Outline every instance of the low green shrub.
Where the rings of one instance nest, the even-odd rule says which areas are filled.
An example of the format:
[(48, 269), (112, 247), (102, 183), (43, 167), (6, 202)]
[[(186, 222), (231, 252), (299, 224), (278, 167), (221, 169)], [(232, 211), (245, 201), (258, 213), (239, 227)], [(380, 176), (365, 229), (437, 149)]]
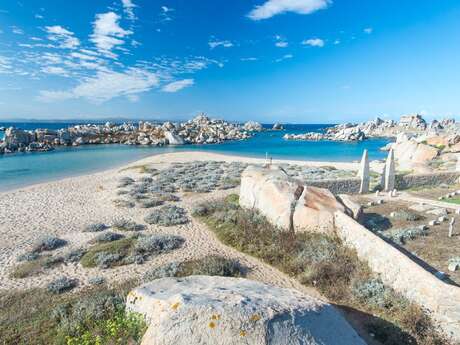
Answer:
[[(139, 284), (136, 280), (109, 288), (105, 285), (99, 285), (69, 294), (56, 294), (49, 292), (45, 289), (34, 289), (23, 291), (0, 292), (0, 339), (2, 344), (28, 345), (42, 344), (59, 345), (79, 344), (90, 345), (139, 344), (146, 329), (146, 324), (140, 315), (125, 313), (125, 297), (130, 290)], [(27, 301), (28, 308), (24, 308), (24, 301)]]
[(54, 280), (47, 285), (47, 288), (49, 292), (56, 294), (60, 294), (68, 291), (71, 290), (77, 286), (77, 280), (66, 277), (61, 277)]
[(193, 275), (224, 276), (225, 277), (244, 277), (246, 273), (247, 269), (243, 266), (237, 260), (229, 259), (220, 256), (212, 255), (199, 259), (182, 262), (183, 263), (172, 262), (149, 271), (144, 274), (143, 281), (146, 282), (156, 279), (168, 277), (183, 277)]

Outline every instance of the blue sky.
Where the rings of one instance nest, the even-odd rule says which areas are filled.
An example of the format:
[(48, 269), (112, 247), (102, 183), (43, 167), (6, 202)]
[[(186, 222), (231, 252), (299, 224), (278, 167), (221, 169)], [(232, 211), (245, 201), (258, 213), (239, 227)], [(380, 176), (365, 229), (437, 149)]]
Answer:
[(84, 1), (72, 2), (53, 0), (31, 1), (15, 1), (0, 2), (0, 118), (26, 118), (71, 119), (114, 117), (164, 119), (186, 119), (202, 111), (212, 116), (234, 120), (254, 119), (264, 122), (327, 123), (367, 120), (376, 116), (398, 118), (401, 114), (419, 112), (428, 118), (454, 116), (460, 113), (460, 2), (456, 0), (180, 0), (174, 1), (140, 0)]

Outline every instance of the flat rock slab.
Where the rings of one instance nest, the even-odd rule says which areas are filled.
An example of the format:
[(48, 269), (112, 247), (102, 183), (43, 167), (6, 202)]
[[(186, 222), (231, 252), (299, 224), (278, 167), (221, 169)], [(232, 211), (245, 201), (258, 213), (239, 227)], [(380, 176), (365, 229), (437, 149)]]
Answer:
[(142, 345), (192, 345), (196, 344), (239, 345), (243, 344), (260, 345), (363, 345), (366, 344), (333, 306), (291, 289), (284, 289), (245, 279), (203, 276), (192, 276), (183, 278), (162, 278), (139, 287), (128, 293), (127, 306), (128, 310), (143, 314), (150, 325), (142, 341)]

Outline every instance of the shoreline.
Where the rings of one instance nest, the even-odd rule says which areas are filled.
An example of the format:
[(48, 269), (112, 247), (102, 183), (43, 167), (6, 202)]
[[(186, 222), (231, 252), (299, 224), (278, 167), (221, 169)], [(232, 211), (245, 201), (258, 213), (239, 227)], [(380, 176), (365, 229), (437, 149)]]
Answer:
[[(137, 165), (146, 164), (155, 157), (162, 156), (170, 156), (174, 159), (164, 163), (177, 162), (184, 162), (194, 160), (212, 160), (237, 161), (251, 163), (264, 163), (266, 158), (260, 158), (248, 156), (219, 153), (208, 151), (188, 150), (183, 151), (152, 154), (144, 158), (135, 160), (128, 163), (124, 162), (116, 166), (101, 170), (97, 169), (88, 173), (71, 175), (59, 178), (46, 179), (42, 181), (11, 188), (3, 189), (0, 185), (0, 196), (10, 193), (22, 191), (27, 191), (28, 189), (49, 184), (78, 178), (89, 177), (93, 175), (106, 174), (115, 172)], [(281, 163), (286, 164), (307, 165), (315, 167), (326, 166), (333, 166), (338, 169), (347, 170), (358, 170), (359, 162), (318, 161), (314, 160), (273, 159), (273, 164)], [(215, 158), (205, 159), (210, 156)]]
[[(199, 222), (192, 218), (188, 224), (166, 227), (153, 224), (147, 226), (143, 233), (150, 234), (179, 235), (187, 240), (182, 248), (170, 253), (159, 255), (141, 265), (124, 265), (105, 270), (98, 268), (85, 268), (77, 263), (66, 263), (47, 269), (44, 273), (23, 278), (14, 278), (9, 275), (18, 264), (17, 258), (28, 251), (40, 239), (47, 235), (54, 236), (67, 241), (67, 245), (54, 251), (51, 255), (58, 257), (78, 248), (88, 248), (96, 233), (82, 231), (86, 226), (99, 222), (112, 225), (114, 219), (123, 218), (141, 224), (145, 223), (144, 218), (151, 210), (139, 207), (129, 208), (118, 208), (113, 201), (119, 198), (117, 186), (120, 178), (127, 177), (138, 179), (146, 176), (144, 172), (136, 167), (148, 165), (161, 170), (176, 162), (209, 161), (262, 163), (265, 159), (234, 156), (195, 151), (197, 152), (177, 152), (151, 156), (120, 167), (82, 176), (65, 178), (57, 181), (41, 183), (10, 191), (0, 193), (0, 235), (4, 239), (0, 245), (0, 291), (23, 290), (43, 287), (57, 278), (64, 276), (75, 278), (79, 281), (79, 289), (89, 286), (91, 278), (102, 277), (110, 283), (129, 279), (134, 276), (141, 277), (150, 269), (172, 262), (193, 260), (218, 253), (226, 257), (237, 259), (251, 270), (250, 278), (278, 286), (306, 290), (301, 285), (273, 268), (222, 244)], [(214, 190), (208, 193), (178, 192), (180, 199), (174, 203), (183, 208), (190, 214), (195, 206), (200, 202), (219, 199), (231, 193), (238, 193), (239, 187), (224, 190)], [(339, 168), (353, 169), (356, 163), (332, 163)], [(297, 163), (308, 166), (309, 162), (283, 160), (282, 163)], [(310, 166), (322, 166), (325, 162), (311, 162)], [(274, 160), (275, 164), (282, 161)]]

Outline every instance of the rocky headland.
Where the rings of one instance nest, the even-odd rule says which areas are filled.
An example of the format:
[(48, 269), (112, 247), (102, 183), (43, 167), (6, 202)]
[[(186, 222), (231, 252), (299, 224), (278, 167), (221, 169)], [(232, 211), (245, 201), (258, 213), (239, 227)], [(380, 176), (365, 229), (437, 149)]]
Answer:
[(328, 128), (323, 132), (309, 132), (302, 134), (286, 134), (283, 139), (290, 140), (321, 140), (344, 141), (359, 141), (379, 137), (395, 138), (399, 133), (409, 133), (415, 135), (425, 133), (436, 133), (443, 131), (455, 132), (459, 130), (454, 119), (445, 119), (441, 121), (434, 120), (428, 124), (420, 114), (412, 114), (410, 115), (403, 115), (398, 122), (391, 120), (383, 120), (377, 117), (376, 119), (358, 124), (348, 123), (340, 124)]
[(156, 146), (194, 144), (204, 144), (219, 143), (229, 140), (243, 140), (251, 137), (251, 132), (262, 131), (262, 124), (250, 121), (243, 125), (232, 123), (222, 120), (211, 119), (202, 114), (191, 120), (181, 123), (166, 122), (159, 124), (141, 121), (137, 124), (131, 124), (125, 123), (118, 125), (108, 122), (104, 124), (94, 124), (78, 125), (57, 130), (43, 129), (36, 129), (32, 131), (22, 130), (14, 127), (6, 128), (3, 141), (0, 140), (0, 154), (13, 152), (38, 151), (48, 151), (57, 146), (77, 146), (89, 144), (109, 144), (146, 145)]

